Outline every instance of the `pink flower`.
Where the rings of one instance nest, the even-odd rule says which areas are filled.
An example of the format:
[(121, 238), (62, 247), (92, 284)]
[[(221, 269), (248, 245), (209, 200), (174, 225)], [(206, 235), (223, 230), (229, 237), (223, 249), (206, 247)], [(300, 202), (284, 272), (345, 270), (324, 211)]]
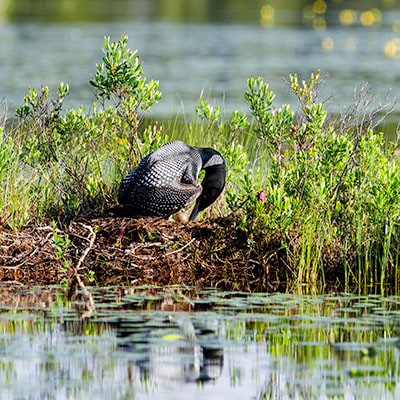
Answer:
[(264, 192), (265, 191), (260, 191), (258, 194), (258, 200), (262, 202), (265, 202), (266, 200), (266, 196)]

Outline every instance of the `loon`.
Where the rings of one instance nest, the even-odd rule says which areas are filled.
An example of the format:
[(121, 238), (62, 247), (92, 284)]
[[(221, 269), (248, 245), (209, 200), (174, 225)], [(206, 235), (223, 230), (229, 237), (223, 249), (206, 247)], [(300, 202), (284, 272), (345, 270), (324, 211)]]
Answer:
[[(219, 196), (224, 188), (226, 176), (226, 161), (219, 152), (211, 148), (204, 148), (191, 146), (181, 141), (174, 141), (164, 145), (143, 158), (138, 166), (128, 175), (121, 182), (118, 193), (118, 201), (121, 206), (120, 214), (127, 216), (158, 217), (168, 217), (195, 202), (194, 207), (189, 218), (190, 221), (194, 221), (200, 212), (212, 204)], [(205, 175), (201, 185), (197, 182), (200, 170), (205, 170)]]

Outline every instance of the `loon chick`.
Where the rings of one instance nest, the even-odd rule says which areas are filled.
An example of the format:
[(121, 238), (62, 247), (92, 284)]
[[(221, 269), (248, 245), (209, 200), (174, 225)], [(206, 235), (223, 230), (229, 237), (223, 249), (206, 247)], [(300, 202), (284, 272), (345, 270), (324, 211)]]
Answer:
[[(219, 152), (211, 148), (203, 148), (190, 146), (180, 141), (174, 141), (163, 146), (143, 158), (138, 167), (122, 180), (118, 194), (118, 201), (122, 206), (120, 213), (127, 216), (141, 216), (168, 217), (196, 201), (195, 205), (188, 220), (194, 221), (200, 212), (212, 204), (221, 193), (225, 185), (226, 171), (226, 162)], [(197, 181), (201, 169), (205, 169), (205, 176), (200, 186)]]

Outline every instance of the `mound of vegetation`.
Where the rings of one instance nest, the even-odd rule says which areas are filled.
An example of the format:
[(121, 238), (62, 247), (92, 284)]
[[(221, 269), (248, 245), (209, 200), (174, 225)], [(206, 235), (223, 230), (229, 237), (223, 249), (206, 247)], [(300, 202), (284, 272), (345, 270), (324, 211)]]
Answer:
[[(338, 282), (348, 288), (356, 284), (359, 289), (376, 286), (398, 290), (400, 190), (399, 161), (396, 142), (389, 142), (376, 128), (378, 119), (388, 110), (381, 106), (374, 107), (365, 88), (360, 89), (354, 108), (339, 116), (329, 116), (318, 95), (321, 78), (318, 70), (307, 82), (292, 74), (287, 83), (300, 103), (296, 112), (287, 105), (278, 108), (273, 106), (274, 94), (262, 78), (249, 78), (244, 96), (249, 105), (250, 115), (235, 111), (229, 116), (202, 100), (195, 110), (199, 120), (191, 124), (174, 121), (145, 123), (144, 115), (161, 97), (158, 81), (147, 81), (137, 54), (127, 48), (128, 37), (124, 36), (117, 42), (104, 41), (104, 56), (90, 82), (96, 90), (97, 101), (90, 114), (82, 107), (64, 112), (63, 102), (69, 91), (68, 85), (61, 83), (55, 96), (51, 95), (48, 88), (30, 89), (14, 119), (0, 128), (0, 181), (3, 189), (0, 195), (0, 276), (2, 280), (29, 283), (81, 282), (100, 284), (179, 284), (220, 287), (241, 290), (264, 290), (281, 289), (284, 281), (292, 289), (307, 284), (320, 291), (329, 282)], [(135, 167), (144, 155), (173, 139), (181, 139), (193, 145), (215, 147), (226, 157), (228, 168), (227, 187), (223, 197), (199, 223), (184, 225), (171, 221), (122, 219), (107, 217), (107, 210), (115, 205), (118, 186), (122, 178)]]
[(81, 218), (69, 223), (67, 228), (61, 230), (54, 224), (50, 226), (31, 227), (23, 232), (3, 234), (3, 253), (0, 257), (0, 279), (9, 284), (44, 285), (61, 283), (70, 286), (86, 284), (107, 285), (181, 285), (200, 288), (213, 287), (230, 290), (262, 291), (285, 287), (285, 270), (279, 267), (283, 264), (275, 247), (271, 247), (269, 257), (259, 260), (247, 245), (246, 235), (238, 226), (232, 218), (220, 218), (196, 223), (180, 224), (172, 220), (163, 220), (105, 217), (88, 220)]

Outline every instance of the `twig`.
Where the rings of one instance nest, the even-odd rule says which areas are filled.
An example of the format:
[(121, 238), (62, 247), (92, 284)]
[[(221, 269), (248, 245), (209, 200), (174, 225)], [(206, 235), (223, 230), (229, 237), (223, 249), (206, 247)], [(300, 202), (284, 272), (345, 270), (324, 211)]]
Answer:
[[(75, 268), (77, 270), (79, 270), (84, 260), (88, 254), (91, 249), (93, 248), (96, 236), (96, 235), (91, 226), (83, 224), (84, 227), (90, 231), (88, 232), (90, 232), (87, 240), (89, 240), (89, 245), (85, 250), (79, 260)], [(90, 241), (89, 239), (90, 236)]]
[(96, 235), (92, 227), (88, 225), (82, 224), (89, 232), (89, 236), (88, 236), (87, 240), (89, 240), (89, 244), (86, 248), (78, 261), (77, 265), (74, 268), (74, 275), (78, 283), (84, 294), (88, 300), (88, 313), (84, 313), (81, 318), (86, 318), (91, 316), (96, 310), (95, 304), (93, 298), (91, 294), (86, 287), (82, 280), (78, 271), (83, 263), (88, 254), (93, 247), (95, 242)]
[(178, 249), (164, 254), (164, 256), (167, 256), (180, 252), (191, 244), (197, 239), (193, 238), (190, 241), (180, 248)]

